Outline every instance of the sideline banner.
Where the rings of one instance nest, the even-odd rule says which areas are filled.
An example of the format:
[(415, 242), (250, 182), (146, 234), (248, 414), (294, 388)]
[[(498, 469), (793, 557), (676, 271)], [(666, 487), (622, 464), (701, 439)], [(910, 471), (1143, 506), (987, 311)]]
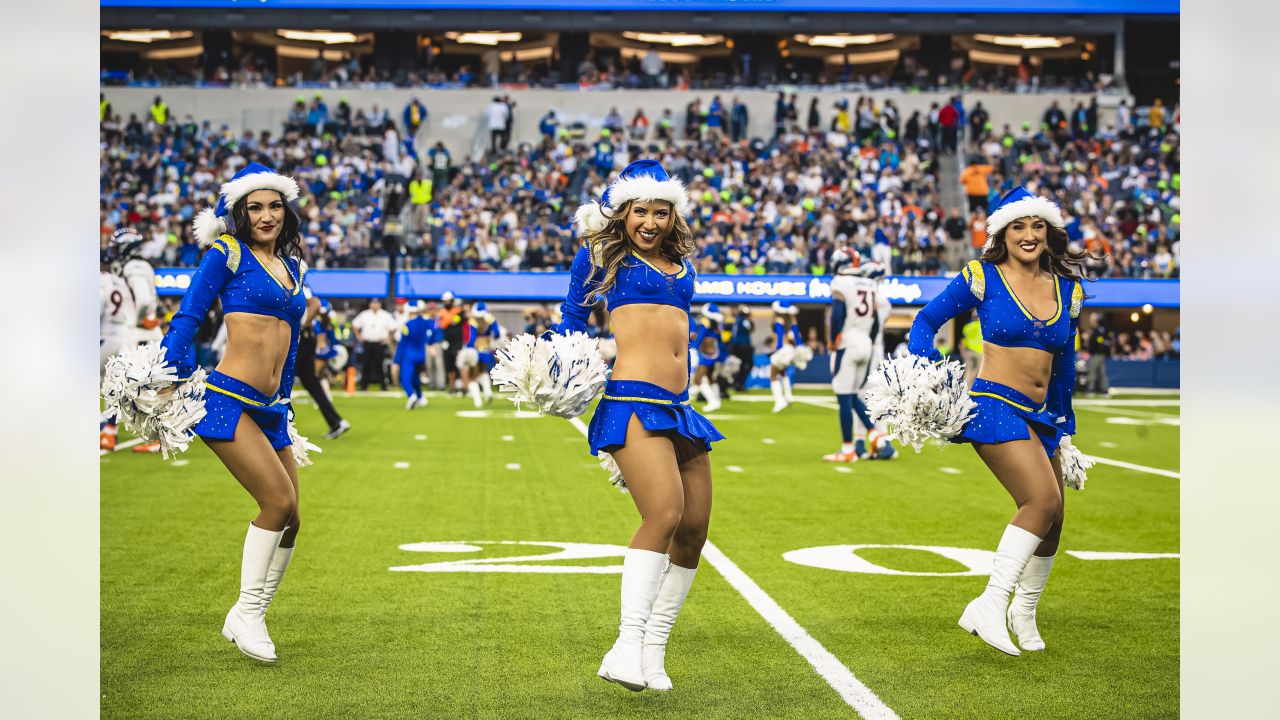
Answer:
[[(559, 302), (564, 299), (570, 279), (568, 272), (493, 272), (401, 271), (396, 274), (396, 295), (412, 299), (438, 299), (446, 290), (463, 299), (483, 299), (488, 301)], [(798, 304), (826, 305), (831, 302), (830, 276), (705, 274), (698, 277), (695, 284), (694, 302), (766, 304), (783, 298)], [(1178, 280), (1103, 279), (1085, 284), (1089, 307), (1134, 307), (1146, 304), (1167, 308), (1180, 308), (1180, 284)], [(317, 296), (336, 298), (386, 297), (390, 273), (384, 270), (346, 269), (314, 269), (308, 272), (308, 283)], [(925, 304), (944, 289), (952, 278), (942, 276), (892, 276), (882, 281), (881, 290), (893, 305), (916, 306)], [(181, 296), (189, 284), (195, 268), (157, 268), (157, 290), (161, 296)]]
[[(482, 272), (408, 271), (397, 273), (397, 295), (412, 298), (437, 299), (446, 291), (463, 298), (482, 298), (492, 301), (519, 301), (558, 302), (564, 299), (569, 281), (569, 273), (513, 272), (508, 273)], [(694, 302), (769, 303), (782, 298), (801, 304), (827, 304), (831, 302), (830, 276), (705, 274), (698, 276), (695, 286)], [(1131, 307), (1149, 303), (1157, 307), (1180, 307), (1179, 280), (1149, 280), (1105, 279), (1086, 283), (1086, 293), (1091, 296), (1088, 305), (1098, 307), (1110, 306)], [(943, 290), (952, 278), (944, 276), (892, 276), (881, 282), (882, 291), (893, 305), (924, 305)]]

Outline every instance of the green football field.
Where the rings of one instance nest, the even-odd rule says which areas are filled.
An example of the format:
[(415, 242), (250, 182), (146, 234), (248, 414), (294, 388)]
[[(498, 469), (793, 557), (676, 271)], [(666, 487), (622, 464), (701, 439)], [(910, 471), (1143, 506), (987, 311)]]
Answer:
[(764, 391), (727, 401), (711, 418), (727, 437), (711, 455), (716, 488), (710, 538), (697, 580), (671, 637), (667, 665), (675, 691), (634, 693), (596, 678), (598, 663), (617, 635), (620, 555), (639, 519), (628, 496), (616, 492), (587, 452), (581, 424), (517, 413), (502, 399), (477, 412), (468, 400), (434, 395), (429, 406), (407, 413), (400, 397), (367, 395), (334, 399), (354, 430), (330, 442), (315, 407), (300, 402), (298, 428), (325, 449), (300, 471), (302, 527), (294, 560), (268, 617), (281, 661), (271, 666), (248, 659), (218, 635), (223, 617), (237, 595), (240, 549), (254, 503), (199, 441), (175, 461), (123, 450), (101, 457), (101, 709), (107, 718), (908, 718), (1171, 718), (1179, 713), (1179, 403), (1176, 395), (1118, 395), (1106, 400), (1077, 399), (1078, 447), (1099, 459), (1083, 492), (1068, 491), (1064, 540), (1038, 614), (1048, 651), (1006, 657), (957, 627), (959, 612), (985, 586), (984, 566), (1015, 508), (968, 446), (902, 452), (897, 460), (835, 466), (820, 459), (839, 447), (834, 397), (813, 391), (776, 416)]

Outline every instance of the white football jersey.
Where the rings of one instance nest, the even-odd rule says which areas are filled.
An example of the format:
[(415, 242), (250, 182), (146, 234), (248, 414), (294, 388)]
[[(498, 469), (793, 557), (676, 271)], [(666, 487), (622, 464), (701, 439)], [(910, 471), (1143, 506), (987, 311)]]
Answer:
[(857, 355), (869, 355), (876, 339), (871, 336), (874, 328), (877, 336), (882, 334), (885, 320), (888, 313), (888, 302), (879, 291), (879, 281), (871, 278), (846, 275), (839, 275), (833, 278), (831, 287), (833, 295), (837, 293), (843, 297), (846, 309), (844, 324), (841, 330), (841, 348), (853, 351)]
[(154, 268), (146, 261), (135, 257), (124, 264), (121, 274), (131, 293), (135, 309), (133, 324), (135, 328), (135, 339), (139, 342), (158, 342), (164, 337), (158, 324), (154, 327), (149, 329), (142, 327), (142, 321), (146, 318), (154, 318), (158, 308), (158, 300)]
[(100, 323), (100, 336), (104, 338), (121, 336), (132, 332), (137, 322), (137, 314), (133, 296), (126, 281), (121, 277), (109, 272), (100, 272), (100, 298), (101, 302)]

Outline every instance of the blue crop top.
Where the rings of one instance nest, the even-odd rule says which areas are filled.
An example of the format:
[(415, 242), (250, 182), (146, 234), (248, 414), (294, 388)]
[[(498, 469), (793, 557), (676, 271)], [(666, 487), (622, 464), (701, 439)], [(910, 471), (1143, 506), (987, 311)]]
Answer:
[(221, 298), (224, 313), (238, 312), (275, 317), (288, 323), (291, 330), (291, 345), (282, 372), (279, 396), (290, 397), (292, 388), (301, 319), (305, 313), (307, 301), (303, 291), (305, 277), (300, 260), (292, 257), (282, 258), (295, 286), (290, 290), (264, 268), (252, 252), (247, 251), (235, 237), (225, 234), (217, 239), (203, 257), (162, 342), (166, 361), (176, 369), (180, 378), (189, 379), (196, 366), (194, 339), (215, 298)]
[[(653, 304), (674, 306), (689, 314), (694, 289), (694, 272), (687, 260), (682, 260), (680, 270), (673, 274), (665, 273), (642, 258), (633, 254), (624, 260), (618, 270), (614, 286), (603, 295), (609, 311), (630, 304)], [(593, 262), (590, 250), (584, 246), (576, 255), (570, 270), (571, 276), (569, 291), (565, 301), (561, 306), (562, 322), (551, 329), (562, 334), (575, 331), (587, 332), (591, 301), (599, 294), (591, 288), (603, 277), (603, 271)]]
[(1084, 300), (1084, 293), (1080, 282), (1055, 276), (1058, 303), (1055, 313), (1048, 319), (1035, 318), (1015, 294), (998, 266), (976, 260), (970, 262), (945, 289), (918, 313), (911, 327), (908, 346), (911, 353), (937, 362), (942, 360), (941, 354), (934, 346), (934, 337), (944, 324), (962, 313), (976, 308), (985, 342), (1004, 347), (1029, 347), (1053, 354), (1054, 360), (1046, 401), (1068, 434), (1075, 434), (1075, 422), (1071, 404), (1071, 396), (1074, 384), (1078, 320)]

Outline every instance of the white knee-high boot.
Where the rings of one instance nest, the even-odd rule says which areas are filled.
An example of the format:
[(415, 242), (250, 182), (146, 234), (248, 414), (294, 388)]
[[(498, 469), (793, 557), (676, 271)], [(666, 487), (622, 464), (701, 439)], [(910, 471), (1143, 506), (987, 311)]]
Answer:
[(467, 390), (473, 400), (474, 406), (478, 409), (482, 407), (483, 403), (481, 395), (481, 391), (477, 382), (472, 381), (467, 384)]
[(776, 413), (786, 408), (788, 403), (783, 393), (782, 381), (778, 379), (774, 379), (769, 383), (774, 400), (773, 412)]
[(283, 577), (290, 563), (294, 548), (277, 547), (269, 566), (264, 586), (265, 594), (265, 602), (263, 608), (264, 616), (269, 605), (272, 601), (281, 583)]
[(1036, 623), (1036, 610), (1038, 601), (1046, 585), (1055, 556), (1043, 557), (1033, 555), (1022, 572), (1016, 584), (1014, 594), (1007, 613), (1009, 627), (1018, 638), (1018, 643), (1024, 651), (1040, 651), (1045, 649), (1045, 644), (1039, 633)]
[(598, 673), (601, 678), (621, 685), (632, 691), (640, 691), (646, 687), (642, 663), (642, 651), (645, 629), (662, 579), (663, 571), (668, 560), (665, 554), (639, 549), (629, 548), (625, 551), (621, 584), (621, 608), (618, 639), (603, 660)]
[(997, 549), (990, 578), (986, 588), (982, 594), (967, 605), (957, 624), (965, 630), (977, 636), (996, 649), (1014, 656), (1020, 655), (1019, 649), (1009, 640), (1006, 615), (1010, 593), (1035, 550), (1042, 540), (1030, 532), (1011, 524), (1006, 527)]
[(784, 395), (787, 403), (789, 404), (794, 401), (792, 390), (792, 383), (790, 377), (784, 373), (781, 379)]
[(481, 375), (479, 379), (480, 386), (483, 394), (484, 400), (487, 402), (492, 399), (492, 387), (489, 374), (486, 372)]
[(265, 588), (268, 572), (283, 532), (264, 530), (250, 523), (243, 548), (239, 598), (227, 615), (222, 632), (224, 638), (235, 643), (243, 653), (255, 659), (273, 663), (276, 659), (273, 644), (267, 632), (264, 616), (266, 605), (268, 601)]
[(713, 412), (719, 409), (720, 405), (720, 398), (719, 387), (704, 377), (700, 385), (702, 394), (706, 402), (703, 409), (707, 412)]
[[(261, 612), (264, 618), (269, 606), (275, 595), (291, 560), (294, 548), (277, 547), (268, 569), (264, 586), (264, 600)], [(271, 646), (274, 651), (273, 640)]]
[(686, 599), (698, 569), (669, 564), (661, 584), (645, 629), (642, 659), (645, 679), (648, 689), (659, 691), (671, 690), (673, 685), (665, 670), (664, 664), (666, 645), (674, 623)]

